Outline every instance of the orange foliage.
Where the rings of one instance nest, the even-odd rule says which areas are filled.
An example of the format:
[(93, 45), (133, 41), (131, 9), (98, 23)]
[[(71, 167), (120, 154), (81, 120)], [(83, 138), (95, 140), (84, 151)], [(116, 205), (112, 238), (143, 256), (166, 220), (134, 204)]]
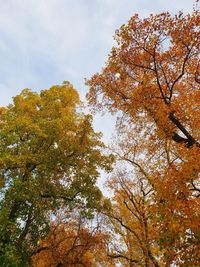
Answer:
[[(130, 19), (127, 25), (123, 25), (115, 37), (117, 44), (112, 50), (107, 63), (102, 72), (94, 75), (87, 83), (90, 87), (88, 98), (89, 102), (97, 109), (107, 108), (111, 112), (120, 111), (117, 123), (118, 136), (115, 142), (119, 146), (114, 148), (117, 157), (122, 161), (130, 163), (137, 171), (135, 175), (143, 176), (152, 188), (153, 192), (151, 199), (151, 205), (148, 209), (152, 216), (152, 221), (158, 234), (156, 235), (156, 242), (160, 247), (160, 252), (164, 260), (165, 267), (175, 263), (179, 266), (199, 266), (200, 260), (199, 250), (200, 238), (200, 201), (200, 175), (200, 111), (199, 107), (200, 99), (200, 63), (199, 59), (200, 41), (200, 14), (198, 9), (194, 9), (193, 14), (183, 15), (181, 12), (173, 17), (168, 12), (157, 15), (152, 15), (148, 18), (140, 19), (136, 14)], [(127, 215), (121, 215), (122, 219), (126, 220)], [(133, 194), (135, 189), (131, 188)]]
[[(111, 111), (122, 110), (133, 123), (136, 117), (140, 117), (143, 113), (156, 123), (158, 135), (163, 135), (177, 142), (182, 141), (186, 143), (190, 146), (197, 142), (199, 135), (197, 130), (200, 126), (200, 113), (197, 100), (200, 99), (199, 84), (200, 80), (199, 47), (200, 43), (199, 26), (199, 11), (194, 9), (194, 12), (185, 16), (181, 13), (174, 17), (167, 13), (162, 13), (158, 15), (152, 15), (148, 18), (142, 20), (136, 15), (130, 19), (127, 25), (123, 25), (115, 37), (117, 42), (117, 46), (113, 48), (106, 66), (100, 74), (95, 74), (87, 83), (90, 87), (90, 92), (88, 95), (89, 103), (99, 108), (106, 107)], [(178, 135), (178, 130), (185, 134), (185, 139)], [(102, 94), (101, 103), (98, 99), (98, 94)]]
[(105, 254), (105, 243), (107, 236), (97, 229), (93, 229), (90, 231), (87, 227), (83, 226), (81, 222), (71, 222), (66, 225), (62, 224), (55, 225), (54, 223), (51, 227), (49, 236), (45, 240), (40, 240), (38, 249), (35, 254), (32, 258), (32, 262), (34, 267), (54, 267), (61, 266), (59, 267), (88, 266), (95, 267), (100, 260), (103, 267), (103, 265)]

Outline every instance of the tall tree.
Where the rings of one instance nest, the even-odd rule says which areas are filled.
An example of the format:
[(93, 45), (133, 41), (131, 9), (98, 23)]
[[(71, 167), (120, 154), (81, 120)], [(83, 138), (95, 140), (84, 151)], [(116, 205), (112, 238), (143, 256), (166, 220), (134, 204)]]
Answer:
[(93, 76), (87, 83), (91, 87), (88, 96), (89, 102), (97, 109), (107, 108), (111, 112), (117, 112), (118, 118), (117, 127), (118, 133), (118, 141), (123, 149), (122, 158), (130, 162), (145, 175), (154, 191), (154, 205), (160, 237), (160, 249), (164, 251), (167, 266), (174, 262), (181, 266), (198, 266), (200, 261), (199, 248), (200, 241), (199, 236), (200, 223), (199, 212), (200, 183), (199, 179), (200, 165), (200, 146), (199, 142), (200, 136), (200, 116), (199, 101), (200, 97), (199, 82), (200, 69), (199, 54), (200, 43), (199, 24), (200, 18), (198, 9), (194, 9), (193, 14), (183, 15), (181, 12), (173, 17), (168, 12), (157, 15), (152, 15), (148, 18), (140, 19), (136, 14), (130, 19), (127, 25), (123, 25), (115, 36), (117, 44), (112, 50), (107, 63), (102, 72)]
[(20, 94), (13, 98), (14, 103), (0, 109), (0, 177), (1, 181), (0, 198), (0, 258), (1, 266), (26, 266), (32, 252), (39, 239), (49, 230), (49, 217), (60, 209), (78, 207), (89, 216), (96, 206), (102, 195), (95, 183), (99, 173), (97, 168), (102, 168), (109, 171), (111, 161), (108, 156), (104, 156), (101, 151), (104, 145), (100, 141), (100, 134), (94, 132), (91, 125), (92, 117), (76, 111), (80, 104), (78, 93), (69, 82), (64, 82), (63, 85), (53, 87), (40, 93), (35, 93), (27, 89), (23, 90)]

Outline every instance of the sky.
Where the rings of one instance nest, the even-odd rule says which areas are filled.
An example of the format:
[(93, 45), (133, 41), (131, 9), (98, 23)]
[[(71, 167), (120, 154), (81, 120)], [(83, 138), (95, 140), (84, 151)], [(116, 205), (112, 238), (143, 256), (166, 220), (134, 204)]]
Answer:
[[(83, 99), (88, 89), (84, 83), (84, 78), (90, 78), (94, 73), (99, 72), (106, 62), (107, 56), (113, 44), (113, 36), (116, 30), (123, 24), (127, 22), (134, 13), (138, 13), (141, 17), (145, 17), (152, 13), (157, 13), (165, 11), (175, 13), (180, 10), (191, 13), (194, 1), (190, 0), (156, 0), (152, 1), (148, 0), (5, 0), (0, 0), (0, 106), (6, 105), (11, 102), (13, 96), (19, 94), (22, 89), (27, 88), (37, 91), (48, 88), (56, 84), (60, 84), (65, 80), (70, 81), (78, 91)], [(113, 129), (113, 119), (109, 116), (103, 117), (96, 115), (94, 121), (94, 125), (95, 129), (104, 133), (104, 140), (108, 140)]]

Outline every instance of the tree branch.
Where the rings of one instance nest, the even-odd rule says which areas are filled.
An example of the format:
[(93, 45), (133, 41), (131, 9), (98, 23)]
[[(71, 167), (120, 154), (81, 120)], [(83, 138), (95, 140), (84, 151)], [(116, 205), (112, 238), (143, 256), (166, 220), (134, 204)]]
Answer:
[(187, 143), (187, 147), (190, 147), (194, 145), (195, 143), (198, 146), (200, 146), (200, 145), (190, 134), (174, 114), (174, 112), (170, 112), (168, 118), (169, 116), (169, 118), (176, 126), (187, 138), (187, 139), (180, 136), (176, 133), (175, 132), (172, 138), (175, 142), (179, 143), (183, 142)]

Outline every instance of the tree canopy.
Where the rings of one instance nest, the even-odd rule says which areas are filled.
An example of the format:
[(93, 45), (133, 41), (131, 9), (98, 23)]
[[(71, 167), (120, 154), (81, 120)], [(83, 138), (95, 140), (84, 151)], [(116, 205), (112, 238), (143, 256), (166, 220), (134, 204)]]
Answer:
[[(126, 242), (133, 242), (120, 254), (114, 248), (113, 256), (130, 259), (131, 254), (137, 267), (138, 254), (137, 249), (143, 254), (144, 263), (140, 263), (144, 266), (167, 266), (174, 264), (181, 266), (198, 266), (200, 261), (199, 248), (200, 241), (199, 236), (200, 223), (199, 210), (200, 183), (199, 179), (200, 165), (200, 131), (200, 111), (199, 107), (200, 93), (200, 69), (199, 52), (200, 46), (199, 17), (199, 10), (195, 8), (192, 14), (185, 15), (181, 12), (173, 17), (168, 13), (163, 13), (142, 19), (136, 14), (124, 25), (116, 32), (115, 39), (117, 44), (113, 47), (106, 64), (102, 71), (94, 75), (87, 83), (90, 88), (88, 96), (89, 103), (97, 110), (106, 109), (111, 112), (117, 114), (117, 135), (112, 148), (120, 162), (131, 164), (132, 174), (122, 174), (122, 169), (115, 177), (115, 183), (114, 214), (109, 215), (114, 221), (115, 229), (123, 238), (127, 237)], [(141, 182), (151, 189), (150, 195), (141, 187)], [(136, 239), (138, 246), (133, 246)], [(141, 192), (138, 196), (138, 186)], [(159, 247), (159, 251), (153, 251)], [(133, 185), (139, 179), (135, 186)]]
[(101, 232), (102, 225), (90, 227), (87, 226), (88, 221), (84, 223), (84, 219), (80, 217), (75, 220), (71, 219), (70, 221), (63, 223), (58, 223), (51, 225), (50, 232), (48, 236), (45, 240), (40, 240), (40, 246), (32, 258), (32, 262), (34, 267), (48, 267), (55, 266), (76, 267), (89, 266), (93, 267), (104, 266), (108, 266), (106, 254), (106, 242), (108, 238), (106, 234)]
[[(102, 72), (93, 76), (87, 83), (90, 87), (90, 92), (88, 95), (89, 102), (99, 108), (106, 106), (111, 112), (120, 110), (128, 116), (132, 120), (136, 118), (146, 116), (155, 123), (158, 135), (173, 139), (176, 143), (185, 142), (188, 147), (196, 143), (199, 137), (199, 109), (198, 107), (200, 75), (199, 50), (200, 41), (199, 38), (199, 11), (194, 9), (194, 13), (184, 16), (181, 12), (173, 18), (169, 13), (162, 13), (158, 15), (152, 15), (148, 18), (140, 19), (138, 15), (134, 15), (129, 21), (127, 25), (123, 25), (120, 30), (116, 33), (115, 38), (117, 42), (117, 46), (113, 47), (106, 65)], [(98, 95), (102, 94), (102, 98), (98, 101)]]
[[(141, 19), (136, 13), (115, 35), (116, 44), (112, 49), (105, 67), (86, 81), (90, 89), (87, 96), (90, 105), (95, 111), (106, 110), (116, 115), (116, 132), (112, 143), (107, 147), (100, 141), (101, 135), (92, 129), (92, 116), (81, 113), (81, 103), (77, 92), (68, 81), (36, 94), (27, 88), (13, 98), (13, 103), (0, 109), (0, 261), (2, 267), (32, 266), (37, 267), (96, 267), (100, 266), (111, 267), (141, 267), (200, 266), (200, 107), (200, 56), (200, 14), (198, 8), (194, 8), (193, 13), (185, 15), (181, 12), (173, 16), (167, 12)], [(112, 192), (109, 199), (105, 198), (96, 184), (101, 170), (112, 171), (105, 187)]]
[(1, 108), (0, 123), (0, 177), (1, 181), (0, 202), (0, 259), (2, 266), (24, 266), (37, 245), (39, 239), (47, 233), (49, 228), (49, 220), (51, 216), (61, 209), (71, 210), (76, 207), (85, 215), (90, 216), (103, 195), (96, 185), (96, 180), (99, 175), (99, 169), (109, 170), (111, 161), (109, 157), (102, 154), (101, 150), (104, 146), (100, 139), (100, 134), (94, 132), (91, 125), (92, 117), (77, 111), (80, 102), (78, 93), (68, 81), (60, 86), (54, 86), (39, 93), (35, 93), (27, 89), (23, 90), (20, 94), (13, 98), (13, 103), (6, 107)]

